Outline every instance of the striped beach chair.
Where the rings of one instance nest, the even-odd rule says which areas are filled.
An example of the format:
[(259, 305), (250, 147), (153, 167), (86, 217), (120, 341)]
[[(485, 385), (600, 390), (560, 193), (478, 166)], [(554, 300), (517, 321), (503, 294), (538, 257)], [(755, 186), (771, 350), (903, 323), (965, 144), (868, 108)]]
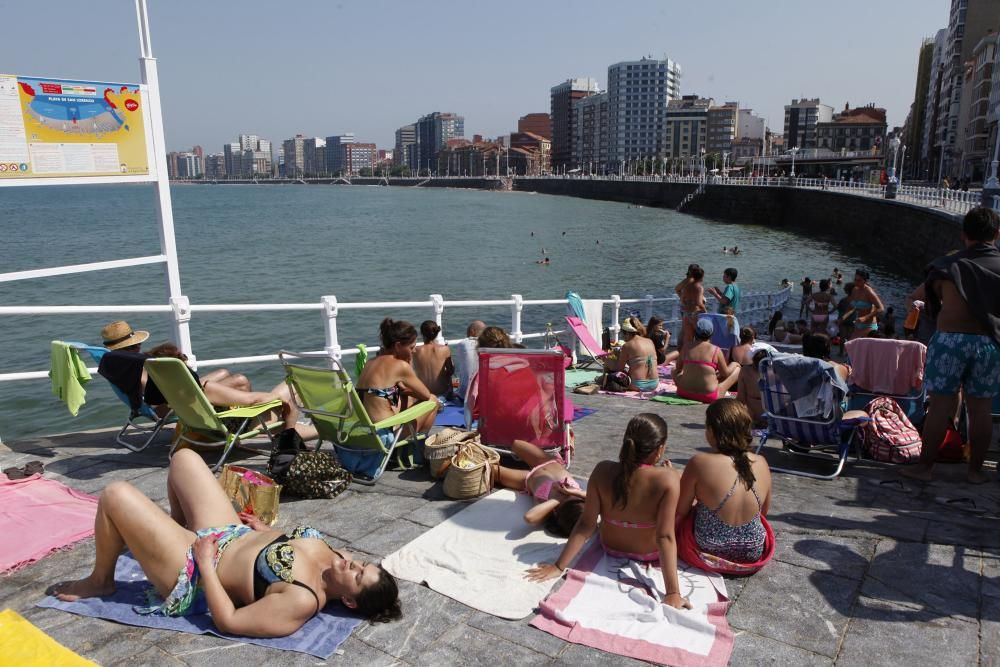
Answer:
[[(840, 403), (844, 396), (842, 390), (837, 387), (830, 378), (825, 379), (833, 386), (835, 408), (829, 417), (799, 417), (791, 395), (780, 381), (771, 366), (771, 358), (764, 358), (760, 364), (760, 388), (768, 424), (761, 436), (756, 450), (757, 454), (771, 438), (781, 441), (787, 453), (836, 462), (834, 473), (824, 475), (798, 470), (775, 467), (771, 470), (818, 479), (833, 479), (842, 472), (853, 444), (855, 447), (855, 459), (860, 457), (860, 437), (858, 430), (868, 419), (844, 419)], [(823, 363), (817, 359), (816, 364)]]

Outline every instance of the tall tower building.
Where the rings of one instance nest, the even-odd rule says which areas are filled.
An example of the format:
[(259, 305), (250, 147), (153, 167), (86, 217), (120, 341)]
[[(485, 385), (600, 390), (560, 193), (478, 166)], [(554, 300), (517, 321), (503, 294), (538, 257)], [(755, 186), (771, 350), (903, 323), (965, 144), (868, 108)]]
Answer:
[(573, 168), (573, 143), (576, 132), (573, 105), (579, 100), (599, 92), (598, 82), (593, 78), (577, 78), (568, 80), (550, 88), (550, 99), (551, 139), (552, 143), (551, 164), (553, 171)]
[(608, 67), (609, 120), (609, 160), (618, 166), (628, 160), (643, 158), (653, 158), (664, 154), (667, 106), (669, 102), (680, 98), (680, 82), (682, 71), (679, 64), (669, 59), (657, 60), (649, 58), (643, 58), (637, 61), (627, 61), (614, 64)]
[(393, 160), (395, 165), (403, 165), (415, 170), (416, 166), (416, 156), (413, 148), (416, 144), (416, 128), (415, 124), (410, 124), (401, 127), (395, 131), (395, 144), (393, 154)]
[(416, 143), (416, 168), (434, 171), (437, 167), (437, 153), (446, 147), (450, 139), (460, 138), (464, 136), (464, 117), (451, 112), (434, 112), (420, 118), (415, 125)]
[(609, 136), (608, 115), (608, 95), (606, 91), (582, 98), (576, 101), (573, 108), (574, 118), (573, 165), (589, 173), (605, 174), (608, 166), (608, 140)]
[(326, 172), (332, 175), (335, 175), (346, 171), (347, 165), (345, 150), (345, 146), (355, 143), (355, 137), (354, 133), (347, 133), (340, 135), (335, 135), (326, 137), (326, 148), (325, 152), (326, 166)]

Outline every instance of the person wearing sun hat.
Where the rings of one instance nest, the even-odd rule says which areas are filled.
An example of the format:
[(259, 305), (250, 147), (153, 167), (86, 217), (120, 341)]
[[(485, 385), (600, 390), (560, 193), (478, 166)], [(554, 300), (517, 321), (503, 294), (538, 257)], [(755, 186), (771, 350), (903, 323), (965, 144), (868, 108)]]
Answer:
[(148, 339), (150, 335), (148, 331), (135, 330), (125, 321), (120, 320), (109, 323), (101, 331), (101, 335), (104, 347), (110, 350), (118, 350), (140, 345)]

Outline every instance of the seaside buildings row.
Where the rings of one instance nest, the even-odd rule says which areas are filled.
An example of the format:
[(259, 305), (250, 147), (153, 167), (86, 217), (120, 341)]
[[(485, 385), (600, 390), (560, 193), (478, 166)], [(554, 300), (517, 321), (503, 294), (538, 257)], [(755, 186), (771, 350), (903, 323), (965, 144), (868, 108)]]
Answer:
[(912, 158), (904, 173), (921, 180), (939, 182), (943, 179), (973, 183), (981, 182), (989, 176), (997, 145), (1000, 122), (1000, 3), (996, 0), (951, 0), (948, 25), (938, 30), (934, 37), (925, 39), (919, 51), (914, 99), (901, 135)]

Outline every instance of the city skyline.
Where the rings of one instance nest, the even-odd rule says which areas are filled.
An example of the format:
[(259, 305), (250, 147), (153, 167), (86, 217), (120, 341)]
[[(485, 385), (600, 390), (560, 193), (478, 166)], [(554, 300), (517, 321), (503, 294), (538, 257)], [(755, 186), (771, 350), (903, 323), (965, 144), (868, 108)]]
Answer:
[[(606, 91), (608, 66), (617, 62), (668, 55), (682, 66), (681, 93), (738, 101), (768, 119), (770, 127), (780, 131), (783, 108), (792, 98), (818, 97), (836, 109), (873, 103), (888, 110), (888, 126), (902, 125), (912, 101), (920, 42), (948, 22), (948, 0), (908, 2), (906, 10), (853, 0), (838, 3), (835, 13), (822, 6), (797, 6), (793, 14), (777, 3), (755, 8), (735, 1), (716, 2), (710, 15), (682, 3), (639, 2), (610, 9), (597, 3), (507, 3), (501, 13), (448, 0), (435, 3), (431, 9), (381, 2), (302, 3), (279, 8), (263, 2), (244, 2), (240, 6), (150, 1), (154, 52), (159, 60), (168, 150), (183, 150), (198, 143), (213, 153), (239, 133), (253, 133), (277, 143), (296, 134), (319, 137), (350, 132), (381, 147), (392, 147), (397, 127), (434, 111), (451, 111), (466, 117), (466, 135), (498, 136), (513, 131), (520, 115), (549, 111), (549, 88), (571, 77), (594, 77)], [(50, 22), (43, 8), (17, 5), (4, 10), (8, 19), (0, 29), (5, 73), (131, 82), (138, 78), (135, 26), (131, 3), (121, 3), (120, 9), (76, 17), (73, 22)], [(59, 47), (37, 49), (37, 32), (23, 27), (44, 24), (47, 42), (57, 44), (89, 35), (88, 46), (69, 60)], [(434, 31), (414, 49), (406, 37), (422, 27)], [(489, 49), (489, 34), (505, 49)], [(592, 40), (580, 37), (597, 30)]]

